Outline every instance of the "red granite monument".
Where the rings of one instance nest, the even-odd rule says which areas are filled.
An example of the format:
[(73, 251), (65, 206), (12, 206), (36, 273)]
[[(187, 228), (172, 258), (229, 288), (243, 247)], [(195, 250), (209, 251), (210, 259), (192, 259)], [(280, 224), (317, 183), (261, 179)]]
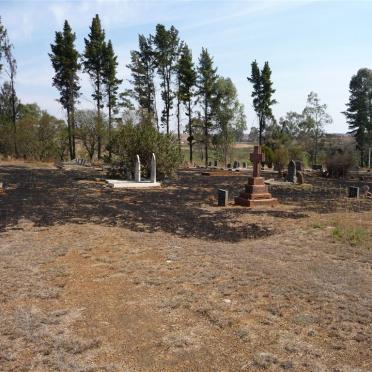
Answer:
[(248, 207), (258, 207), (267, 206), (272, 207), (278, 205), (278, 200), (271, 195), (268, 191), (268, 187), (264, 184), (264, 178), (260, 176), (261, 167), (261, 163), (265, 160), (264, 154), (263, 154), (259, 145), (255, 145), (254, 148), (254, 152), (250, 154), (250, 159), (253, 164), (253, 177), (248, 177), (248, 184), (245, 185), (245, 191), (241, 192), (239, 196), (235, 198), (235, 204)]

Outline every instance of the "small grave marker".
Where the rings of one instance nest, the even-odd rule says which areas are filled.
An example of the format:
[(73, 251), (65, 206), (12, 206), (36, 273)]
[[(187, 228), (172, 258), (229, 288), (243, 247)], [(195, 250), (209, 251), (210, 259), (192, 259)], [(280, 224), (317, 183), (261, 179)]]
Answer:
[(351, 198), (359, 198), (359, 187), (351, 186), (349, 186), (348, 193), (348, 197)]
[(228, 191), (223, 189), (218, 189), (218, 206), (227, 206), (228, 202)]
[(296, 172), (296, 165), (295, 161), (291, 160), (288, 165), (287, 180), (288, 181), (294, 183), (298, 182), (297, 181)]

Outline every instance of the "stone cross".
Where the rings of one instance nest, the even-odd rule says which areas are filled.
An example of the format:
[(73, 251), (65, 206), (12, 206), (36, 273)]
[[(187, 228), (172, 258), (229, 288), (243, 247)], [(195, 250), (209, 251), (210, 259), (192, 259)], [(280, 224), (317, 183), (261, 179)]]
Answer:
[(260, 177), (261, 164), (265, 159), (265, 155), (262, 153), (261, 148), (259, 145), (255, 145), (254, 148), (254, 152), (250, 154), (250, 159), (253, 164), (253, 177)]
[(135, 182), (141, 182), (141, 167), (139, 155), (136, 155), (135, 170)]
[(156, 158), (154, 153), (152, 153), (151, 164), (151, 181), (152, 183), (156, 183)]

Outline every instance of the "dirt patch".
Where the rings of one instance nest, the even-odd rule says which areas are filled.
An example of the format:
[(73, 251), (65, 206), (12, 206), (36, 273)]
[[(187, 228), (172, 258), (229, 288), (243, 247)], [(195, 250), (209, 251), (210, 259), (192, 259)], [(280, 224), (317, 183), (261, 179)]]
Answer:
[[(0, 235), (0, 370), (9, 371), (71, 370), (76, 371), (218, 371), (257, 370), (332, 371), (371, 370), (372, 314), (372, 246), (372, 214), (367, 201), (352, 202), (352, 207), (343, 210), (344, 197), (330, 191), (316, 195), (287, 191), (288, 200), (277, 209), (250, 211), (237, 207), (218, 208), (208, 197), (222, 183), (234, 190), (241, 188), (245, 178), (233, 182), (222, 177), (218, 183), (191, 175), (184, 175), (159, 191), (115, 192), (94, 181), (94, 174), (6, 167), (0, 169), (12, 191), (0, 199), (1, 210), (7, 210)], [(329, 202), (334, 208), (322, 213)], [(314, 182), (314, 190), (321, 186)]]

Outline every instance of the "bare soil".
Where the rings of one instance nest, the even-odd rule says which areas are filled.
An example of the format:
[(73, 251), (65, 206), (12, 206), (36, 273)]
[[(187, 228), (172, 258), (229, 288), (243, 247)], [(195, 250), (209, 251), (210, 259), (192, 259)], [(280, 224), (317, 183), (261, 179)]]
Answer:
[(112, 190), (101, 181), (102, 174), (88, 168), (66, 171), (38, 165), (2, 163), (0, 167), (0, 179), (5, 183), (6, 191), (0, 198), (0, 371), (278, 371), (287, 369), (295, 371), (372, 371), (372, 201), (368, 199), (352, 200), (345, 198), (345, 187), (350, 184), (372, 184), (370, 180), (333, 180), (307, 176), (307, 186), (272, 187), (271, 191), (282, 203), (275, 209), (249, 210), (231, 205), (225, 208), (216, 207), (216, 189), (222, 187), (236, 195), (244, 186), (246, 175), (228, 174), (202, 176), (196, 171), (181, 171), (177, 179), (166, 182), (163, 188), (155, 190)]

